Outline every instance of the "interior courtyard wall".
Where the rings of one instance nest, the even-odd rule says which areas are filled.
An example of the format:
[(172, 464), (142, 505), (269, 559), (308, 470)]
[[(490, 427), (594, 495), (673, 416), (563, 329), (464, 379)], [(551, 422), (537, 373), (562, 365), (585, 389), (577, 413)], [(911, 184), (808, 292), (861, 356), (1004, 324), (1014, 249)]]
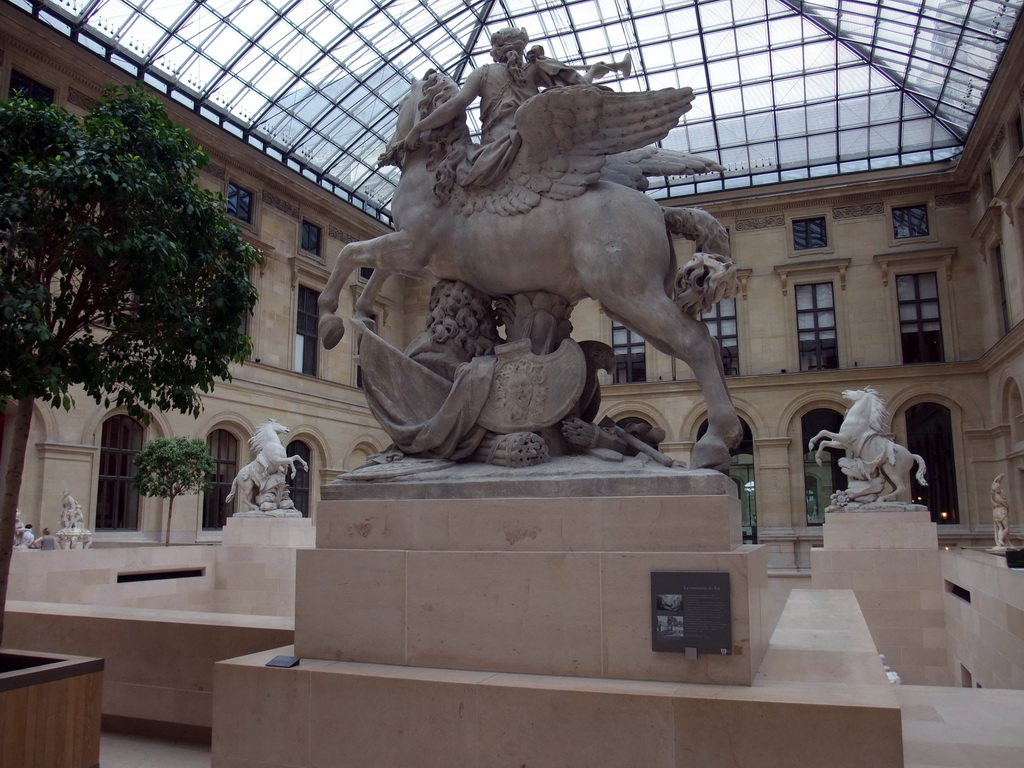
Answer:
[[(233, 378), (204, 397), (204, 410), (198, 419), (178, 414), (155, 414), (143, 438), (178, 435), (203, 439), (214, 429), (225, 428), (239, 440), (239, 468), (252, 458), (246, 442), (254, 427), (271, 416), (292, 429), (286, 440), (301, 439), (312, 449), (311, 503), (313, 516), (320, 486), (359, 463), (356, 458), (381, 450), (387, 443), (383, 432), (370, 415), (356, 383), (355, 349), (349, 336), (331, 353), (319, 349), (316, 376), (295, 373), (296, 302), (298, 285), (321, 291), (338, 250), (346, 243), (385, 233), (384, 225), (344, 203), (169, 100), (163, 100), (172, 119), (186, 126), (211, 159), (198, 178), (200, 185), (226, 195), (228, 183), (239, 185), (254, 195), (252, 223), (237, 221), (243, 237), (262, 252), (265, 260), (250, 275), (260, 295), (247, 329), (253, 339), (252, 353), (244, 365), (232, 365)], [(24, 519), (38, 527), (60, 528), (60, 501), (66, 486), (83, 506), (89, 527), (94, 527), (102, 421), (118, 412), (95, 405), (79, 388), (74, 389), (75, 408), (67, 413), (39, 406), (34, 421), (20, 502)], [(82, 116), (108, 83), (127, 83), (126, 75), (5, 6), (5, 24), (0, 33), (0, 92), (6, 95), (12, 68), (55, 90), (55, 102)], [(404, 345), (414, 324), (405, 319), (405, 281), (391, 280), (378, 300), (378, 316), (385, 337)], [(140, 498), (139, 531), (99, 532), (97, 544), (162, 539), (167, 501)], [(171, 541), (219, 540), (219, 531), (202, 531), (202, 496), (175, 499)], [(301, 224), (304, 219), (321, 227), (322, 247), (319, 256), (301, 250)], [(348, 314), (365, 281), (353, 276), (343, 293), (341, 312)]]
[[(1021, 54), (1012, 46), (959, 164), (934, 164), (912, 179), (898, 178), (899, 169), (875, 172), (841, 183), (808, 181), (783, 187), (716, 193), (669, 203), (704, 207), (729, 228), (741, 285), (738, 307), (740, 375), (729, 377), (730, 391), (753, 435), (759, 536), (770, 548), (774, 567), (807, 567), (809, 547), (821, 541), (820, 528), (806, 525), (801, 415), (821, 406), (844, 412), (841, 390), (872, 385), (892, 399), (914, 384), (918, 403), (931, 398), (952, 404), (962, 525), (939, 527), (943, 543), (986, 543), (992, 535), (987, 489), (996, 471), (1008, 471), (1011, 497), (1022, 499), (1021, 460), (1024, 436), (1010, 429), (1001, 387), (1008, 378), (1023, 383), (1024, 258), (1018, 214), (1024, 210), (1024, 165), (1010, 129), (1020, 113)], [(316, 377), (293, 373), (297, 285), (322, 289), (335, 255), (344, 243), (385, 233), (386, 227), (170, 101), (171, 117), (186, 125), (212, 158), (200, 183), (224, 193), (229, 182), (246, 186), (256, 197), (254, 224), (241, 226), (244, 236), (263, 251), (267, 261), (252, 275), (261, 295), (248, 327), (254, 343), (252, 357), (206, 399), (201, 419), (165, 414), (149, 430), (202, 438), (221, 426), (240, 438), (268, 416), (278, 419), (314, 447), (313, 499), (319, 486), (387, 445), (388, 440), (370, 416), (356, 384), (355, 352), (349, 335), (330, 353), (320, 350)], [(94, 514), (99, 434), (86, 428), (109, 416), (79, 393), (74, 411), (38, 414), (21, 503), (31, 522), (52, 527), (57, 521), (60, 496), (67, 481), (89, 516)], [(125, 81), (125, 75), (37, 24), (17, 16), (0, 31), (0, 86), (5, 94), (12, 67), (57, 90), (57, 101), (80, 113), (106, 82)], [(664, 450), (685, 462), (707, 410), (686, 364), (647, 348), (649, 382), (616, 385), (605, 379), (603, 412), (618, 418), (634, 415), (657, 420), (667, 433)], [(938, 273), (945, 362), (902, 365), (894, 281), (897, 274)], [(833, 282), (839, 339), (839, 369), (799, 372), (794, 297), (797, 284)], [(392, 278), (378, 303), (378, 316), (385, 338), (402, 347), (423, 327), (430, 285)], [(891, 208), (909, 204), (928, 205), (930, 235), (904, 242), (892, 239)], [(175, 501), (174, 538), (181, 542), (218, 536), (201, 530), (201, 498), (189, 497)], [(573, 311), (574, 337), (611, 342), (611, 321), (589, 300)], [(792, 222), (823, 215), (828, 245), (808, 251), (793, 250)], [(165, 502), (142, 498), (143, 538), (158, 538)], [(303, 219), (322, 227), (325, 245), (319, 258), (301, 251), (299, 238)], [(1010, 332), (1002, 328), (1000, 288), (992, 243), (1001, 246)], [(341, 315), (349, 314), (363, 283), (355, 276), (342, 294)], [(892, 434), (905, 437), (904, 405), (894, 409)], [(1011, 510), (1011, 529), (1017, 536), (1022, 522), (1019, 504)], [(985, 172), (990, 173), (994, 198), (979, 191)], [(681, 262), (693, 251), (692, 243), (676, 243)], [(127, 534), (104, 534), (108, 539), (133, 538)], [(249, 459), (243, 442), (240, 461)]]

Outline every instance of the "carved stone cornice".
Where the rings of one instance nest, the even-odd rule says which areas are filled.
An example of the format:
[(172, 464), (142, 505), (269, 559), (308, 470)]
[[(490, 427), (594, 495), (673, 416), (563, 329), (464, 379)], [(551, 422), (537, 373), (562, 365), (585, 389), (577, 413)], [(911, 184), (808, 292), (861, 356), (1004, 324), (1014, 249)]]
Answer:
[(263, 193), (264, 202), (271, 207), (284, 213), (294, 218), (298, 219), (300, 215), (299, 206), (267, 189)]
[(782, 287), (782, 292), (784, 296), (788, 294), (788, 284), (791, 276), (798, 277), (822, 275), (838, 275), (841, 290), (846, 291), (846, 272), (852, 260), (848, 258), (820, 260), (793, 264), (776, 265), (773, 269), (775, 273), (779, 275)]
[(359, 241), (355, 237), (350, 235), (340, 227), (334, 224), (330, 224), (328, 228), (328, 236), (345, 244)]
[(934, 268), (938, 271), (942, 271), (947, 281), (952, 281), (952, 261), (956, 253), (956, 248), (936, 248), (902, 252), (878, 254), (873, 256), (873, 261), (879, 266), (882, 275), (883, 287), (888, 287), (891, 267), (895, 266), (904, 268), (917, 267), (923, 267)]
[(68, 98), (68, 102), (85, 110), (90, 111), (96, 106), (97, 99), (86, 94), (73, 87), (69, 87)]
[(970, 193), (967, 189), (962, 191), (949, 193), (935, 196), (935, 204), (936, 208), (957, 206), (970, 204)]
[(848, 205), (832, 209), (832, 216), (834, 220), (838, 220), (877, 215), (882, 215), (885, 211), (884, 203), (880, 201), (864, 203), (853, 205)]
[(762, 229), (783, 227), (785, 224), (785, 218), (781, 215), (770, 215), (757, 218), (740, 219), (735, 222), (735, 229), (737, 232), (758, 230)]
[(752, 273), (752, 269), (737, 269), (735, 273), (740, 284), (741, 296), (743, 300), (747, 300), (747, 286), (749, 278)]

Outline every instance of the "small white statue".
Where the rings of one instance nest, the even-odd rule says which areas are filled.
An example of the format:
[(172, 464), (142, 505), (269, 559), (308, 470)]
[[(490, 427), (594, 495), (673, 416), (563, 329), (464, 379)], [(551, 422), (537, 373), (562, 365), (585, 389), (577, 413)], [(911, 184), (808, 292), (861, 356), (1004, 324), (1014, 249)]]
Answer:
[(1009, 548), (1009, 531), (1008, 527), (1009, 505), (1007, 497), (1001, 486), (1005, 474), (1001, 473), (992, 481), (990, 496), (991, 496), (995, 543), (994, 549), (1003, 550)]
[[(876, 390), (869, 387), (862, 390), (847, 390), (842, 393), (843, 398), (852, 403), (837, 433), (823, 429), (808, 442), (808, 452), (816, 449), (815, 458), (818, 465), (822, 465), (822, 454), (825, 448), (844, 449), (848, 455), (839, 461), (840, 469), (851, 479), (849, 490), (834, 493), (833, 507), (845, 507), (852, 503), (862, 504), (880, 502), (891, 502), (907, 489), (903, 477), (917, 464), (916, 480), (922, 485), (927, 485), (925, 478), (926, 467), (923, 458), (885, 436), (889, 414), (882, 399)], [(887, 483), (893, 489), (890, 493), (882, 495)]]
[(85, 528), (85, 518), (81, 506), (71, 495), (69, 489), (65, 489), (62, 500), (61, 517), (62, 529), (56, 533), (59, 549), (86, 549), (91, 546), (92, 538), (92, 532)]
[(301, 465), (304, 471), (308, 471), (308, 464), (299, 455), (287, 456), (279, 435), (289, 433), (289, 428), (269, 418), (256, 429), (249, 441), (250, 447), (256, 455), (255, 459), (240, 470), (234, 480), (226, 501), (231, 502), (237, 494), (247, 508), (237, 516), (301, 516), (301, 512), (295, 510), (286, 484), (287, 468), (291, 468), (291, 478), (295, 477), (297, 464)]
[(25, 526), (23, 521), (22, 521), (20, 509), (16, 509), (15, 530), (15, 535), (13, 544), (16, 548), (25, 546), (24, 545), (23, 537), (24, 539)]

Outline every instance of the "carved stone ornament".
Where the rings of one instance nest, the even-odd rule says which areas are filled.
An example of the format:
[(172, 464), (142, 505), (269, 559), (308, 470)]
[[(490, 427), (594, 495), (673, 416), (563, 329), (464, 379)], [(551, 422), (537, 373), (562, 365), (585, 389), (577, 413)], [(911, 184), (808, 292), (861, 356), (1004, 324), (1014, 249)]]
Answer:
[(515, 432), (538, 430), (556, 423), (565, 416), (578, 400), (584, 388), (586, 364), (584, 354), (579, 345), (571, 339), (565, 339), (555, 353), (544, 356), (532, 355), (530, 340), (524, 340), (500, 346), (495, 349), (497, 359), (490, 392), (477, 422), (492, 432), (504, 434)]

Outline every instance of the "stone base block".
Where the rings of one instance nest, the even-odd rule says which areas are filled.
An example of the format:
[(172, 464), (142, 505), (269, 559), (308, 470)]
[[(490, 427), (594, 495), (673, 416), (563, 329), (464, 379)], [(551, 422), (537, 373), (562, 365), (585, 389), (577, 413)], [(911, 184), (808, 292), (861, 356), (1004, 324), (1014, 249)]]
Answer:
[(294, 517), (241, 517), (236, 515), (228, 518), (222, 537), (222, 545), (227, 546), (260, 547), (285, 547), (290, 548), (311, 547), (315, 546), (316, 530), (310, 518)]
[(291, 646), (216, 664), (212, 768), (320, 768), (326, 766), (476, 768), (483, 766), (529, 766), (533, 768), (579, 768), (637, 766), (648, 768), (792, 768), (796, 766), (903, 768), (900, 711), (851, 594), (798, 591), (795, 611), (787, 604), (758, 682), (748, 687), (515, 674), (303, 659), (294, 669), (276, 669), (263, 666), (277, 654), (293, 655)]
[[(296, 650), (302, 657), (457, 669), (750, 685), (767, 643), (761, 602), (767, 586), (767, 557), (760, 547), (746, 546), (724, 553), (479, 552), (432, 552), (304, 550), (297, 553)], [(712, 571), (729, 573), (733, 655), (701, 654), (696, 659), (652, 650), (650, 578), (651, 571)]]
[(947, 671), (945, 619), (943, 607), (943, 588), (936, 528), (927, 510), (895, 513), (827, 514), (824, 529), (825, 547), (811, 550), (812, 586), (816, 589), (853, 589), (877, 648), (904, 683), (919, 685), (952, 684)]
[(929, 510), (919, 505), (909, 505), (906, 510), (893, 512), (826, 513), (823, 529), (824, 545), (825, 549), (938, 549), (937, 525), (931, 521)]
[[(725, 493), (711, 496), (582, 498), (405, 500), (400, 502), (339, 500), (320, 503), (317, 549), (297, 552), (296, 649), (300, 656), (330, 660), (517, 673), (750, 685), (763, 655), (771, 622), (761, 607), (767, 584), (767, 555), (760, 546), (741, 545), (737, 499)], [(680, 653), (652, 652), (650, 573), (654, 571), (708, 571), (729, 573), (733, 654), (706, 654), (690, 660)]]

